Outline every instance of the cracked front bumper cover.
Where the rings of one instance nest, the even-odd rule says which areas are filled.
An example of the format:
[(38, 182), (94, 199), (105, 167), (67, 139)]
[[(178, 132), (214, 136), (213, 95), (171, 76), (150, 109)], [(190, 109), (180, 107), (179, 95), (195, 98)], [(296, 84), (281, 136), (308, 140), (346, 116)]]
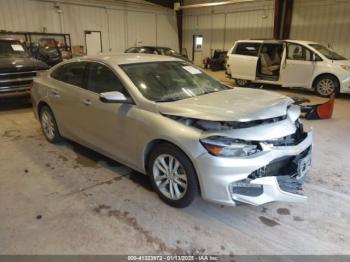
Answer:
[(308, 173), (311, 166), (311, 157), (312, 149), (311, 146), (296, 156), (282, 157), (273, 161), (266, 166), (263, 167), (252, 173), (245, 182), (244, 184), (236, 183), (232, 183), (230, 186), (231, 196), (232, 194), (232, 200), (254, 205), (259, 205), (274, 201), (293, 202), (304, 202), (307, 198), (303, 193), (302, 188), (303, 182), (305, 177)]
[(274, 177), (264, 177), (256, 179), (250, 182), (251, 185), (257, 185), (261, 186), (261, 193), (257, 196), (250, 196), (246, 194), (240, 194), (234, 193), (233, 187), (231, 186), (233, 192), (232, 192), (231, 196), (234, 201), (236, 201), (254, 205), (261, 205), (266, 203), (275, 201), (290, 202), (306, 202), (307, 197), (302, 194), (301, 187), (302, 184), (295, 179), (293, 179), (289, 176), (278, 176)]
[(203, 198), (221, 204), (234, 206), (237, 202), (242, 202), (254, 205), (259, 205), (274, 201), (295, 202), (303, 202), (308, 198), (302, 194), (302, 186), (304, 178), (307, 174), (311, 165), (312, 141), (312, 133), (310, 130), (306, 135), (303, 141), (294, 146), (282, 146), (278, 147), (272, 146), (268, 149), (257, 154), (256, 156), (243, 158), (223, 158), (211, 156), (207, 154), (200, 156), (195, 162), (196, 168), (199, 168), (200, 182)]

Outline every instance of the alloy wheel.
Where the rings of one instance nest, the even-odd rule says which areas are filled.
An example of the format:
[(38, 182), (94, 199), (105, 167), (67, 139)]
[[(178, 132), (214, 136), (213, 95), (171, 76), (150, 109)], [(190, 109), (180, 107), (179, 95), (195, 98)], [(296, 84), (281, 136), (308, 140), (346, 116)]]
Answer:
[(237, 79), (236, 82), (237, 85), (240, 86), (247, 86), (248, 85), (248, 81), (246, 80), (241, 79)]
[(318, 82), (316, 87), (319, 94), (321, 94), (323, 96), (329, 96), (333, 93), (334, 93), (336, 89), (336, 85), (334, 81), (332, 79), (326, 78)]
[(154, 162), (153, 167), (153, 174), (155, 183), (157, 187), (162, 194), (169, 199), (174, 200), (178, 200), (182, 198), (186, 193), (188, 186), (187, 176), (185, 170), (182, 165), (175, 157), (168, 154), (162, 154), (157, 157)]
[(41, 117), (41, 121), (43, 129), (43, 130), (45, 134), (49, 140), (53, 140), (55, 137), (55, 128), (54, 121), (52, 116), (49, 112), (45, 111), (43, 111)]

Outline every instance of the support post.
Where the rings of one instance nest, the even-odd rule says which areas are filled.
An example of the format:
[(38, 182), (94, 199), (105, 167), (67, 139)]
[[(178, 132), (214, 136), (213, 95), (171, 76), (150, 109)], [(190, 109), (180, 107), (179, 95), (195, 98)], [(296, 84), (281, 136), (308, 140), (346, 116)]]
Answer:
[(290, 37), (290, 33), (292, 21), (293, 9), (294, 0), (275, 0), (275, 4), (274, 25), (274, 38), (277, 39), (287, 39)]

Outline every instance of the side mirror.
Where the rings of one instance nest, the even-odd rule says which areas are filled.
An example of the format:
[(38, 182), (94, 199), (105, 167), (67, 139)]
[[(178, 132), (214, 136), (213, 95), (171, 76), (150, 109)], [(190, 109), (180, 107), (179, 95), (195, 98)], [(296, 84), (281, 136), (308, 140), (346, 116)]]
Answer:
[(125, 95), (120, 92), (116, 91), (110, 91), (112, 92), (108, 92), (102, 93), (100, 94), (100, 98), (101, 102), (108, 103), (132, 103), (130, 99), (128, 99)]

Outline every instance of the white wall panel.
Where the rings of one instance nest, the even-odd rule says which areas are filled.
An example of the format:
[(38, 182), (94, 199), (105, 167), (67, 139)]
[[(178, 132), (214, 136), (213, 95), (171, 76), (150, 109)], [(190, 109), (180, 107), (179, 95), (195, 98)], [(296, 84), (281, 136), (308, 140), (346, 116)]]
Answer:
[(271, 9), (269, 10), (257, 10), (241, 12), (234, 13), (230, 13), (226, 15), (226, 34), (225, 49), (227, 50), (232, 47), (235, 41), (243, 39), (262, 38), (273, 38), (273, 13)]
[(211, 45), (213, 50), (218, 49), (224, 50), (225, 34), (225, 26), (226, 14), (214, 14), (212, 17), (212, 40)]
[(292, 39), (307, 40), (319, 42), (325, 45), (331, 44), (336, 51), (350, 58), (350, 35), (349, 31), (350, 27), (350, 1), (344, 0), (311, 0), (307, 1), (301, 0), (296, 0), (295, 2), (292, 20), (291, 37)]
[(157, 45), (159, 46), (163, 46), (173, 48), (174, 50), (178, 50), (179, 49), (178, 40), (177, 34), (178, 34), (177, 28), (176, 17), (175, 15), (165, 15), (159, 14), (156, 16), (157, 26)]
[(63, 32), (71, 33), (72, 43), (74, 45), (85, 45), (85, 37), (84, 32), (85, 30), (94, 31), (101, 31), (102, 35), (102, 42), (103, 52), (107, 52), (109, 48), (108, 45), (108, 28), (106, 11), (104, 8), (100, 8), (76, 5), (62, 4), (61, 7), (63, 11)]
[(211, 55), (212, 37), (212, 16), (210, 15), (201, 15), (196, 19), (198, 19), (197, 30), (199, 34), (203, 35), (203, 57), (209, 56)]
[(193, 34), (197, 33), (196, 32), (197, 22), (197, 16), (184, 16), (183, 19), (183, 48), (186, 48), (189, 58), (192, 59), (192, 52), (193, 38)]
[(135, 45), (137, 41), (143, 44), (154, 45), (158, 44), (178, 49), (177, 25), (174, 11), (157, 5), (153, 5), (142, 0), (122, 1), (84, 0), (71, 0), (58, 3), (62, 11), (61, 15), (57, 13), (54, 2), (42, 0), (0, 0), (0, 30), (17, 31), (28, 31), (43, 32), (44, 26), (48, 32), (59, 33), (71, 33), (72, 45), (85, 45), (84, 30), (91, 30), (102, 31), (102, 43), (104, 52), (123, 52), (127, 47)]
[(127, 17), (128, 42), (128, 46), (145, 45), (156, 45), (156, 18), (155, 14), (150, 13), (136, 12), (128, 12)]
[(127, 41), (126, 36), (127, 38), (126, 27), (126, 16), (124, 11), (116, 10), (108, 10), (108, 14), (109, 28), (108, 27), (110, 38), (110, 49), (109, 51), (114, 53), (119, 52), (124, 52), (124, 50), (128, 47), (127, 45)]
[[(204, 57), (212, 55), (215, 49), (227, 50), (230, 49), (236, 40), (256, 38), (273, 38), (273, 32), (274, 6), (273, 1), (258, 1), (250, 3), (236, 4), (206, 8), (198, 8), (185, 10), (184, 21), (184, 45), (191, 54), (192, 50), (192, 38), (193, 34), (200, 34), (204, 35), (204, 42), (203, 46), (204, 50)], [(198, 2), (191, 0), (193, 1), (185, 1), (185, 4), (192, 4)]]
[(54, 32), (60, 32), (59, 16), (53, 7), (53, 3), (40, 2), (36, 1), (20, 0), (0, 0), (0, 30), (17, 31), (42, 31), (45, 26), (47, 29), (47, 31)]

